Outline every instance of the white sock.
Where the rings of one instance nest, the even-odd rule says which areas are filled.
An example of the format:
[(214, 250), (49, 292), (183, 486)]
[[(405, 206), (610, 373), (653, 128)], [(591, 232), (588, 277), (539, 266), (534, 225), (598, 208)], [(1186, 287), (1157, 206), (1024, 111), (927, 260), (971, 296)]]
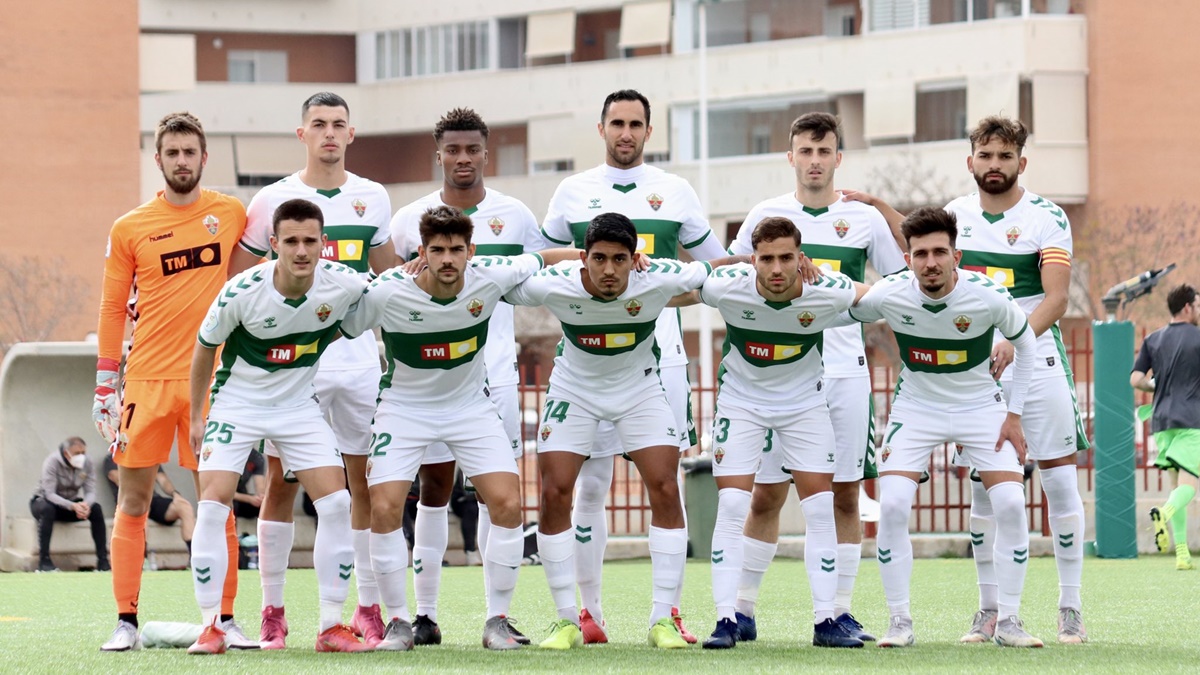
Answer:
[(295, 527), (293, 522), (266, 521), (260, 518), (257, 525), (257, 535), (259, 543), (259, 567), (262, 589), (262, 608), (273, 607), (280, 608), (284, 607), (284, 588), (286, 573), (293, 544)]
[(485, 568), (489, 568), (490, 585), (487, 598), (487, 618), (508, 614), (513, 593), (516, 585), (524, 549), (523, 529), (521, 527), (507, 528), (493, 525), (490, 530), (487, 556), (483, 562)]
[(369, 536), (371, 564), (377, 578), (378, 588), (389, 619), (398, 618), (406, 621), (410, 619), (406, 596), (407, 572), (409, 553), (403, 529), (398, 529), (389, 533), (379, 533), (371, 532)]
[(877, 540), (877, 555), (880, 565), (880, 571), (890, 616), (910, 617), (910, 586), (913, 563), (911, 541), (909, 531), (909, 519), (918, 484), (909, 478), (895, 475), (880, 476), (880, 498), (881, 512)]
[(659, 620), (670, 617), (673, 604), (675, 600), (677, 588), (681, 581), (681, 571), (680, 558), (686, 558), (687, 542), (687, 532), (685, 528), (673, 529), (658, 528), (652, 525), (649, 528), (649, 547), (652, 565), (653, 601), (650, 622), (651, 626)]
[(986, 489), (981, 482), (971, 481), (972, 497), (970, 516), (970, 533), (973, 557), (977, 573), (979, 593), (979, 610), (997, 610), (997, 592), (996, 575), (993, 560), (995, 544), (995, 519), (992, 505)]
[(614, 461), (611, 456), (585, 460), (576, 483), (575, 500), (572, 512), (572, 521), (575, 545), (574, 563), (581, 604), (598, 624), (604, 620), (601, 599), (603, 563), (608, 536), (605, 506), (614, 471)]
[(438, 598), (442, 569), (442, 563), (448, 544), (448, 506), (434, 507), (418, 504), (414, 527), (414, 546), (412, 552), (414, 574), (413, 579), (417, 615), (424, 615), (436, 622)]
[(994, 554), (994, 565), (996, 573), (998, 594), (998, 622), (1018, 614), (1029, 555), (1029, 535), (1026, 517), (1023, 484), (1015, 482), (1002, 482), (992, 487), (988, 492), (995, 513), (996, 531)]
[(539, 554), (547, 581), (559, 618), (578, 623), (579, 614), (575, 600), (575, 575), (574, 552), (575, 548), (574, 533), (572, 529), (552, 535), (543, 534), (539, 529), (537, 536)]
[(743, 564), (738, 585), (736, 611), (748, 617), (753, 617), (760, 588), (767, 570), (778, 548), (778, 542), (763, 542), (743, 535)]
[[(492, 524), (490, 517), (490, 512), (486, 504), (479, 502), (478, 507), (477, 542), (477, 550), (480, 556), (481, 560), (486, 560), (488, 538)], [(485, 598), (490, 591), (490, 580), (487, 566), (483, 565), (483, 574), (482, 574), (484, 586)]]
[(835, 599), (835, 615), (839, 616), (842, 614), (851, 612), (853, 592), (861, 559), (861, 547), (861, 543), (838, 543), (837, 548), (837, 559), (838, 581)]
[(220, 613), (225, 578), (228, 572), (228, 552), (225, 534), (225, 526), (231, 509), (217, 501), (200, 500), (197, 509), (197, 518), (193, 536), (191, 563), (195, 596), (202, 615), (202, 625), (209, 626)]
[(342, 622), (343, 607), (348, 594), (349, 580), (354, 564), (354, 553), (350, 513), (351, 499), (348, 490), (342, 489), (314, 501), (318, 522), (314, 541), (313, 560), (317, 579), (320, 602), (320, 617), (319, 628), (321, 632)]
[(712, 580), (712, 594), (716, 609), (718, 620), (735, 618), (738, 583), (741, 578), (744, 558), (742, 533), (750, 507), (751, 495), (749, 491), (732, 488), (720, 489), (718, 495), (717, 516), (712, 538), (711, 570)]
[(814, 623), (819, 623), (834, 617), (834, 606), (838, 582), (836, 529), (834, 524), (833, 503), (833, 493), (828, 491), (814, 494), (800, 502), (805, 520), (805, 565), (810, 584), (814, 611)]
[(1054, 540), (1054, 549), (1060, 587), (1059, 607), (1082, 610), (1080, 591), (1083, 562), (1082, 544), (1085, 533), (1085, 518), (1082, 500), (1079, 492), (1076, 466), (1067, 465), (1040, 471), (1042, 487), (1047, 499), (1049, 521)]
[(354, 530), (353, 537), (356, 582), (358, 598), (357, 604), (364, 607), (369, 607), (380, 604), (381, 600), (377, 582), (371, 563), (370, 538), (370, 529)]
[[(683, 557), (679, 558), (679, 579), (672, 605), (675, 609), (681, 607), (683, 589), (686, 567), (686, 552)], [(684, 531), (686, 536), (688, 525), (686, 508), (682, 501), (684, 493), (683, 480), (683, 475), (682, 471), (677, 471), (677, 487), (680, 498), (680, 508), (684, 521)]]

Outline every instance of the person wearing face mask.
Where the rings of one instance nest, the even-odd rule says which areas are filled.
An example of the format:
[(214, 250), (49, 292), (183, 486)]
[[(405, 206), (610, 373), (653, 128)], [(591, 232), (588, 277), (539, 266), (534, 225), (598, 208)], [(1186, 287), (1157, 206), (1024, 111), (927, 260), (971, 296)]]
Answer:
[(89, 521), (97, 556), (96, 571), (110, 571), (106, 540), (106, 526), (103, 512), (96, 500), (95, 488), (96, 482), (95, 466), (87, 456), (87, 445), (81, 437), (69, 437), (43, 463), (40, 481), (30, 504), (31, 511), (39, 524), (39, 572), (58, 571), (50, 556), (50, 540), (55, 522), (70, 522)]

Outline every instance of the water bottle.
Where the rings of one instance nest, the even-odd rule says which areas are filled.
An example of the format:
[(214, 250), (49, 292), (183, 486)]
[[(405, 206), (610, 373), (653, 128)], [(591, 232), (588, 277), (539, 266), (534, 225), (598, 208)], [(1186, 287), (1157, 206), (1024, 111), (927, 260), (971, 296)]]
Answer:
[(247, 562), (247, 569), (258, 569), (258, 541), (256, 536), (252, 534), (244, 534), (240, 541), (240, 545), (245, 553)]

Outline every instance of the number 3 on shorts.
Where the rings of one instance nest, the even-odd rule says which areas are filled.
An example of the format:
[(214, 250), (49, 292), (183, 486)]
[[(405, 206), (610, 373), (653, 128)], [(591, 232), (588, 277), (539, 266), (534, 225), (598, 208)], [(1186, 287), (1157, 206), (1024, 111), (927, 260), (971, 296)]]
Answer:
[(715, 437), (714, 441), (718, 443), (722, 443), (726, 441), (728, 437), (730, 422), (729, 418), (719, 418), (715, 421), (714, 428)]
[(232, 443), (232, 434), (237, 426), (227, 423), (222, 423), (215, 421), (208, 421), (203, 439), (203, 443), (210, 443), (214, 441), (214, 434), (216, 435), (215, 442), (226, 445)]
[(544, 412), (543, 422), (547, 422), (553, 419), (559, 423), (565, 423), (565, 419), (569, 408), (570, 403), (566, 401), (556, 401), (548, 399), (544, 407), (545, 413)]

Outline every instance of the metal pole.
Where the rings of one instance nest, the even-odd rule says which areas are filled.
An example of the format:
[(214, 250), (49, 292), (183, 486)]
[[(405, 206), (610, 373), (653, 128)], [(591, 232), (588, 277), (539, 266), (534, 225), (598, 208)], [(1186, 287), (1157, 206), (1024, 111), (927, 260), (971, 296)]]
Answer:
[[(698, 195), (703, 213), (707, 219), (709, 215), (709, 150), (707, 44), (707, 1), (701, 0), (698, 6), (699, 52), (698, 64), (699, 114), (699, 176)], [(707, 306), (699, 305), (700, 316), (699, 333), (699, 372), (702, 389), (699, 424), (706, 423), (705, 416), (710, 414), (714, 407), (711, 393), (715, 387), (713, 365), (713, 324), (711, 314)]]

